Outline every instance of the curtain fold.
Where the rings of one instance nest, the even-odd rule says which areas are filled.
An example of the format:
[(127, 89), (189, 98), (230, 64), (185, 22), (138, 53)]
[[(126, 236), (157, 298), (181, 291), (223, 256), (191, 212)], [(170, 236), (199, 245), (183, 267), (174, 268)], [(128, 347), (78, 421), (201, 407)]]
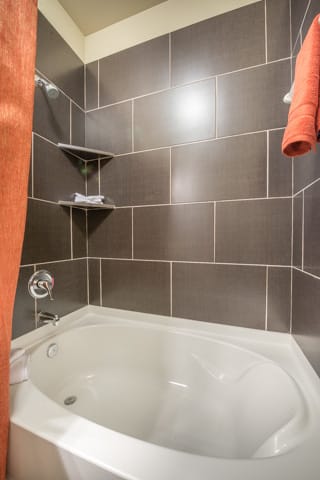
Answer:
[(26, 216), (28, 180), (30, 156), (34, 91), (34, 77), (36, 42), (37, 10), (37, 0), (0, 0), (0, 480), (5, 479), (9, 418), (9, 360), (12, 324), (12, 316), (22, 248)]

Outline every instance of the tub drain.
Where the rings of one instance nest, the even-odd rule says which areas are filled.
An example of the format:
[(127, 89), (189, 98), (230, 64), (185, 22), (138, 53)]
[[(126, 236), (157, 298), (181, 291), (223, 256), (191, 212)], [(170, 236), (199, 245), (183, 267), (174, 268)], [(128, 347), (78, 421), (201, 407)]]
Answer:
[(76, 402), (77, 398), (76, 396), (71, 396), (67, 397), (64, 401), (64, 404), (68, 406), (74, 404)]

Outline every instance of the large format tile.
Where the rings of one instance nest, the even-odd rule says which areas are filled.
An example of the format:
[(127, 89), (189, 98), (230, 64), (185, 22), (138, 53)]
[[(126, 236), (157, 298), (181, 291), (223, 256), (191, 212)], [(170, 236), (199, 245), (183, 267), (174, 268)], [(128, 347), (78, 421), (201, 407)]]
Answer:
[(291, 0), (291, 18), (292, 28), (291, 26), (292, 34), (292, 46), (294, 46), (297, 37), (307, 8), (308, 6), (309, 0)]
[(139, 150), (183, 143), (203, 139), (215, 137), (215, 117), (214, 113), (215, 85), (214, 80), (209, 80), (186, 86), (177, 88), (140, 98), (134, 101), (134, 146), (135, 150)]
[(70, 221), (70, 209), (53, 204), (41, 201), (29, 199), (25, 233), (21, 263), (24, 265), (48, 261), (60, 260), (70, 258), (71, 254)]
[(118, 261), (102, 260), (102, 300), (103, 306), (150, 313), (155, 314), (170, 315), (170, 267), (169, 263), (161, 262)]
[(34, 329), (35, 327), (35, 300), (30, 295), (28, 291), (28, 281), (34, 271), (33, 265), (32, 267), (24, 267), (20, 268), (19, 276), (15, 298), (12, 325), (12, 339), (16, 338)]
[(269, 133), (269, 197), (290, 196), (292, 195), (292, 159), (281, 154), (281, 145), (284, 131), (284, 129), (271, 131)]
[(90, 211), (88, 214), (88, 243), (89, 257), (97, 257), (128, 258), (132, 258), (132, 210), (123, 208), (110, 211)]
[(196, 204), (192, 205), (159, 206), (155, 207), (139, 207), (134, 209), (133, 220), (133, 232), (134, 258), (166, 260), (207, 261), (213, 261), (213, 245), (214, 219), (213, 204)]
[(72, 208), (72, 234), (73, 256), (75, 258), (82, 258), (87, 256), (87, 247), (86, 224), (86, 212), (83, 210)]
[(264, 1), (256, 3), (197, 23), (172, 33), (172, 84), (175, 85), (242, 68), (265, 62), (264, 21)]
[(117, 206), (126, 205), (138, 205), (149, 204), (170, 203), (170, 153), (169, 149), (160, 149), (152, 151), (121, 156), (115, 158), (105, 163), (101, 169), (101, 192), (106, 195), (112, 198)]
[(263, 130), (273, 128), (283, 127), (287, 124), (288, 106), (283, 103), (282, 99), (290, 84), (290, 60), (285, 60), (229, 74), (218, 77), (217, 98), (217, 113), (218, 137), (248, 132)]
[(216, 262), (222, 262), (277, 265), (291, 265), (291, 199), (269, 199), (267, 200), (255, 200), (217, 203), (216, 208)]
[(85, 182), (80, 170), (80, 161), (74, 157), (66, 155), (58, 147), (34, 134), (34, 167), (33, 171), (34, 179), (34, 197), (53, 201), (64, 200), (71, 200), (71, 196), (75, 192), (85, 193)]
[(267, 62), (289, 57), (290, 55), (290, 0), (266, 0), (267, 26)]
[(320, 182), (319, 181), (304, 191), (304, 269), (309, 272), (314, 274), (320, 276), (320, 247), (319, 249), (320, 241)]
[(162, 36), (109, 56), (99, 60), (99, 82), (100, 106), (106, 105), (166, 88), (169, 86), (169, 35)]
[(294, 191), (295, 193), (299, 191), (315, 180), (320, 178), (320, 149), (318, 145), (316, 147), (316, 151), (311, 151), (307, 154), (294, 158)]
[(174, 263), (172, 275), (172, 315), (182, 317), (211, 322), (263, 329), (265, 325), (266, 278), (265, 267), (250, 267), (242, 266)]
[(85, 131), (86, 141), (86, 146), (105, 151), (110, 151), (118, 154), (130, 152), (132, 151), (132, 131), (131, 127), (132, 113), (132, 103), (131, 101), (93, 111), (86, 114), (86, 127)]
[(100, 259), (91, 259), (91, 257), (88, 261), (89, 273), (89, 304), (92, 305), (100, 306)]
[(37, 269), (45, 269), (50, 271), (54, 278), (54, 289), (53, 289), (54, 303), (47, 298), (37, 301), (37, 311), (48, 311), (63, 316), (86, 305), (87, 305), (87, 263), (85, 259), (54, 263), (37, 265)]
[(292, 332), (299, 345), (308, 359), (320, 376), (320, 324), (319, 320), (320, 302), (320, 280), (310, 276), (300, 271), (293, 269), (293, 285), (292, 326)]
[(291, 268), (286, 268), (268, 267), (268, 304), (267, 327), (268, 330), (283, 332), (290, 332), (291, 299)]
[(41, 88), (36, 88), (35, 91), (34, 105), (33, 122), (33, 131), (55, 143), (61, 142), (62, 143), (70, 143), (70, 101), (61, 93), (57, 99), (49, 99)]
[(172, 202), (184, 202), (261, 197), (266, 197), (267, 148), (266, 133), (252, 134), (176, 147), (172, 149)]
[(84, 67), (83, 63), (70, 47), (57, 32), (44, 16), (39, 11), (38, 18), (38, 24), (36, 56), (36, 64), (37, 68), (78, 104), (83, 107), (84, 105)]
[(85, 90), (86, 107), (86, 111), (98, 107), (98, 61), (94, 61), (85, 65), (85, 70), (86, 80), (85, 85), (86, 91)]
[(303, 215), (303, 193), (293, 198), (293, 265), (301, 269), (302, 263), (302, 239), (303, 231), (302, 227), (303, 227), (302, 221)]

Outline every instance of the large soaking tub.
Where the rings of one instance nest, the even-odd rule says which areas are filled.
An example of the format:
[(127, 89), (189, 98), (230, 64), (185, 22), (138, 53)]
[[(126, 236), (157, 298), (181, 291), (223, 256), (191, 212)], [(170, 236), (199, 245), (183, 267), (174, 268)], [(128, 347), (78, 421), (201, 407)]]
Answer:
[(318, 379), (289, 335), (261, 332), (95, 307), (88, 307), (66, 317), (58, 327), (48, 326), (15, 341), (14, 346), (27, 348), (29, 380), (12, 387), (11, 429), (8, 470), (11, 480), (115, 479), (160, 480), (257, 480), (302, 480), (319, 480), (320, 460), (318, 451), (320, 442), (320, 388)]

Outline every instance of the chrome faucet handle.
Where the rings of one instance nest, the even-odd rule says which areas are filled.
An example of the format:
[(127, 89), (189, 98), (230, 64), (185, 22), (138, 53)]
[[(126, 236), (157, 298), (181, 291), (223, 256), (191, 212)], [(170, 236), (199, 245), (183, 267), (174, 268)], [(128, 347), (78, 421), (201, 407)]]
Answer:
[(28, 284), (28, 289), (31, 296), (36, 299), (41, 299), (49, 296), (50, 300), (53, 300), (52, 292), (54, 284), (54, 279), (52, 275), (48, 271), (44, 270), (39, 270), (34, 273), (30, 278)]
[(40, 280), (37, 282), (37, 286), (41, 289), (46, 291), (48, 296), (50, 297), (48, 298), (52, 301), (54, 300), (52, 292), (53, 284), (49, 282), (46, 280)]

